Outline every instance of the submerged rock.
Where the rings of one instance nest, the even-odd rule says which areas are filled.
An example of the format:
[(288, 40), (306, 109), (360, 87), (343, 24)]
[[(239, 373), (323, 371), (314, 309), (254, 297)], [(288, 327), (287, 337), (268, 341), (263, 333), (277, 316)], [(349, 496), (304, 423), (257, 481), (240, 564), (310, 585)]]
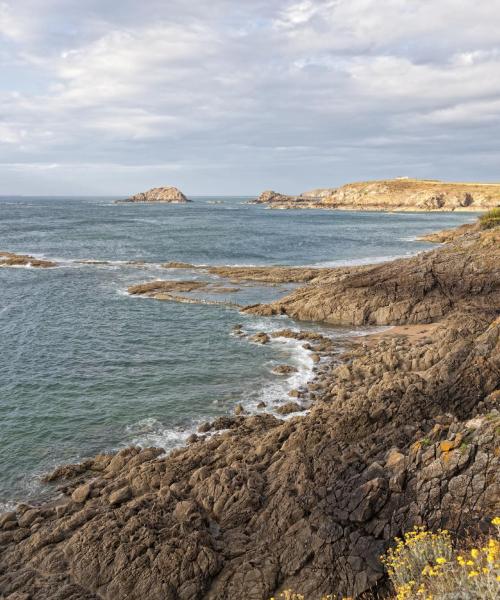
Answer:
[(278, 375), (288, 375), (294, 373), (298, 371), (297, 367), (285, 364), (281, 364), (283, 365), (278, 365), (272, 369), (272, 372)]

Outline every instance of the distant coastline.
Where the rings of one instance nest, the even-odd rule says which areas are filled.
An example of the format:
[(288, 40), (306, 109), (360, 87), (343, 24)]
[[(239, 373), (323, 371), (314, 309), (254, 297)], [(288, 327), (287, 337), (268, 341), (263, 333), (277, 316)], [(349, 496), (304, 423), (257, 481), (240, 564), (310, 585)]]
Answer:
[(397, 179), (350, 183), (337, 188), (319, 188), (304, 192), (297, 196), (282, 194), (269, 189), (250, 203), (261, 204), (273, 209), (321, 209), (383, 211), (417, 211), (421, 212), (440, 211), (484, 211), (500, 205), (500, 183), (474, 183), (444, 182), (436, 180), (422, 180), (407, 178), (397, 178)]

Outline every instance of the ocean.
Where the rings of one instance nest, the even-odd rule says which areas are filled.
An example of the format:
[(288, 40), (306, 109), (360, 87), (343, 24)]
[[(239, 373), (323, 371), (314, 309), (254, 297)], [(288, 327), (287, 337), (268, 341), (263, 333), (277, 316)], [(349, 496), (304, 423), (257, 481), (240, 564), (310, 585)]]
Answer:
[[(361, 328), (335, 328), (313, 323), (296, 323), (286, 317), (266, 318), (242, 315), (232, 306), (179, 304), (129, 296), (127, 286), (157, 279), (215, 279), (202, 271), (165, 270), (160, 263), (179, 261), (200, 265), (293, 265), (336, 266), (378, 262), (432, 248), (431, 244), (415, 241), (417, 235), (475, 220), (474, 213), (390, 213), (302, 210), (275, 211), (246, 203), (246, 197), (195, 198), (187, 205), (113, 204), (113, 198), (39, 197), (1, 197), (0, 202), (0, 251), (24, 253), (56, 260), (60, 265), (54, 269), (0, 268), (0, 511), (22, 500), (37, 499), (52, 492), (39, 478), (57, 465), (135, 444), (172, 448), (183, 443), (202, 421), (233, 412), (238, 403), (251, 412), (263, 400), (271, 410), (288, 399), (287, 392), (311, 378), (313, 362), (300, 341), (280, 339), (262, 346), (233, 335), (232, 328), (240, 323), (248, 333), (287, 327), (311, 329), (338, 338), (367, 332)], [(294, 288), (290, 285), (238, 285), (239, 291), (206, 298), (246, 304), (272, 300)], [(294, 364), (299, 370), (286, 379), (272, 374), (272, 367), (282, 363)], [(106, 264), (84, 264), (88, 259)], [(145, 261), (141, 266), (127, 261)]]

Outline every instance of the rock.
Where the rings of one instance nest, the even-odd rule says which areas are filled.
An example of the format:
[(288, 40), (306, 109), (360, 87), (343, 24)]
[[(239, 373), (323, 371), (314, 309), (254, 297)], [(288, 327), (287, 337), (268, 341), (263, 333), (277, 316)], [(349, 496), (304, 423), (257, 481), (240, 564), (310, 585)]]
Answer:
[(36, 507), (28, 510), (18, 517), (18, 522), (19, 526), (24, 528), (26, 527), (30, 527), (34, 522), (40, 515), (40, 511)]
[(234, 414), (237, 415), (241, 415), (246, 413), (244, 412), (246, 412), (244, 408), (241, 404), (237, 404), (234, 410)]
[(303, 410), (303, 408), (297, 403), (293, 402), (289, 402), (285, 404), (280, 406), (276, 409), (276, 412), (281, 415), (286, 415), (290, 414), (294, 412), (299, 412)]
[(86, 501), (90, 494), (92, 489), (91, 483), (86, 483), (76, 488), (73, 492), (71, 496), (72, 500), (78, 503), (82, 503)]
[(389, 453), (385, 464), (386, 468), (397, 471), (399, 471), (404, 467), (405, 455), (393, 448)]
[(267, 344), (270, 340), (270, 338), (268, 334), (264, 332), (258, 332), (258, 333), (250, 337), (250, 340), (256, 343), (263, 344)]
[(0, 267), (18, 267), (25, 266), (35, 268), (49, 268), (56, 267), (57, 263), (53, 261), (42, 259), (38, 259), (30, 255), (24, 255), (7, 252), (0, 252)]
[(169, 261), (171, 262), (164, 263), (161, 265), (163, 268), (170, 269), (189, 269), (189, 270), (198, 268), (197, 266), (190, 263), (187, 263), (179, 261)]
[(278, 375), (288, 375), (294, 373), (295, 373), (299, 370), (295, 367), (290, 365), (283, 364), (279, 365), (278, 365), (272, 369), (272, 372)]
[(185, 203), (190, 202), (181, 191), (174, 187), (161, 187), (157, 188), (153, 188), (145, 192), (139, 193), (125, 200), (118, 201), (118, 203), (128, 202), (135, 203), (147, 203), (151, 202), (158, 203)]
[(154, 296), (160, 293), (171, 292), (189, 292), (201, 290), (207, 288), (208, 284), (207, 282), (197, 281), (162, 280), (156, 280), (156, 281), (128, 286), (128, 293), (132, 295), (141, 295)]
[(125, 502), (130, 499), (132, 495), (131, 490), (129, 486), (125, 486), (111, 493), (109, 497), (109, 503), (111, 506), (115, 506)]
[(201, 424), (200, 425), (198, 428), (198, 432), (201, 433), (205, 433), (209, 431), (210, 431), (211, 427), (210, 423), (206, 422)]
[(16, 514), (14, 511), (9, 511), (2, 514), (0, 514), (0, 529), (2, 529), (7, 528), (4, 526), (6, 526), (10, 527), (12, 523), (13, 524), (17, 523)]

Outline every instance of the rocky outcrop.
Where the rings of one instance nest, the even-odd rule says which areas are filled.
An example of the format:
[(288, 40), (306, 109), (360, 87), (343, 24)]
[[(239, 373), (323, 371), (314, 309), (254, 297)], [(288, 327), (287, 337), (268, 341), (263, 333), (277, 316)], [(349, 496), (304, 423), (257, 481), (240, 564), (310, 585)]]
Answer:
[(500, 205), (500, 184), (462, 183), (443, 182), (434, 180), (421, 180), (406, 178), (373, 181), (347, 184), (338, 188), (328, 188), (311, 190), (298, 196), (288, 196), (274, 192), (264, 192), (254, 203), (265, 204), (271, 208), (327, 208), (353, 210), (386, 210), (391, 211), (420, 210), (424, 211), (441, 210), (486, 210)]
[[(286, 421), (268, 414), (227, 416), (201, 426), (187, 446), (162, 457), (162, 449), (127, 448), (113, 455), (101, 455), (77, 465), (61, 467), (48, 477), (64, 496), (56, 503), (20, 506), (0, 518), (0, 597), (16, 600), (23, 598), (90, 600), (106, 599), (197, 600), (264, 600), (289, 587), (314, 600), (325, 594), (354, 597), (384, 583), (383, 568), (378, 558), (396, 536), (418, 524), (472, 534), (487, 530), (500, 509), (499, 401), (500, 357), (500, 303), (497, 292), (498, 239), (489, 232), (469, 234), (423, 256), (340, 275), (333, 270), (301, 289), (304, 315), (318, 314), (320, 302), (326, 303), (323, 317), (345, 321), (379, 322), (417, 323), (440, 319), (440, 325), (415, 327), (418, 337), (395, 333), (370, 339), (354, 338), (344, 355), (317, 363), (316, 378), (307, 392), (296, 390), (301, 402), (285, 403)], [(272, 334), (300, 339), (317, 351), (329, 344), (320, 334), (285, 329)], [(284, 304), (286, 309), (300, 306), (294, 292)], [(293, 416), (306, 402), (311, 407), (307, 415)], [(362, 298), (367, 311), (360, 314)], [(391, 297), (395, 311), (387, 307)]]
[(126, 202), (145, 203), (185, 203), (190, 202), (180, 190), (174, 187), (160, 187), (158, 188), (153, 188), (145, 192), (139, 193), (125, 200), (118, 201), (118, 203)]
[(225, 306), (235, 308), (242, 308), (239, 304), (227, 301), (212, 300), (198, 297), (192, 297), (184, 295), (193, 292), (203, 292), (209, 294), (225, 294), (237, 292), (239, 288), (221, 286), (217, 284), (204, 281), (155, 280), (155, 281), (129, 286), (128, 293), (132, 296), (137, 296), (151, 298), (156, 300), (190, 304), (215, 305)]
[(23, 255), (7, 252), (0, 252), (0, 267), (18, 267), (23, 266), (37, 268), (47, 268), (56, 267), (57, 263), (50, 260), (38, 259), (30, 255)]
[(456, 228), (446, 229), (421, 236), (417, 239), (420, 241), (425, 241), (433, 243), (447, 243), (453, 241), (458, 238), (467, 233), (471, 233), (481, 230), (477, 223), (472, 224), (465, 224)]
[(279, 193), (271, 190), (268, 190), (261, 193), (258, 198), (249, 202), (251, 204), (265, 204), (272, 208), (285, 208), (289, 209), (294, 208), (312, 208), (317, 207), (318, 202), (318, 198), (301, 195), (302, 196), (292, 196)]
[(368, 267), (355, 267), (350, 269), (328, 270), (317, 277), (309, 284), (294, 291), (289, 295), (271, 304), (248, 307), (245, 311), (253, 314), (268, 315), (285, 314), (298, 319), (320, 321), (340, 325), (395, 325), (405, 323), (427, 323), (438, 320), (457, 308), (467, 307), (482, 310), (500, 306), (500, 229), (465, 234), (441, 248), (420, 254), (414, 257)]
[(153, 297), (161, 293), (177, 291), (178, 292), (190, 292), (204, 289), (208, 286), (208, 282), (198, 281), (161, 280), (156, 280), (151, 282), (133, 285), (128, 287), (128, 293), (132, 295), (139, 295)]
[(311, 281), (321, 273), (322, 269), (306, 267), (287, 267), (273, 266), (251, 267), (215, 266), (206, 268), (209, 273), (235, 281), (252, 281), (264, 283), (301, 283)]

